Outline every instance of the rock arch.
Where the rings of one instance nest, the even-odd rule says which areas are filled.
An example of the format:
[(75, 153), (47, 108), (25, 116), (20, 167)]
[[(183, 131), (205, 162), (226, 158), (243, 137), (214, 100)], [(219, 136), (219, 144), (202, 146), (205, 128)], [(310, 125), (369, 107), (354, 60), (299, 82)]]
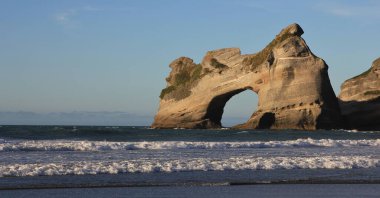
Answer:
[(239, 48), (227, 48), (208, 52), (200, 64), (194, 63), (192, 59), (185, 57), (178, 58), (170, 64), (172, 70), (166, 79), (167, 87), (162, 90), (159, 110), (152, 125), (153, 128), (217, 128), (222, 126), (220, 122), (224, 106), (231, 97), (245, 90), (250, 89), (258, 94), (258, 105), (257, 110), (246, 123), (236, 126), (240, 128), (302, 129), (335, 128), (340, 126), (341, 122), (339, 105), (330, 83), (327, 71), (328, 67), (323, 60), (314, 55), (301, 37), (303, 31), (298, 24), (292, 24), (281, 31), (270, 44), (261, 51), (255, 54), (242, 55)]
[(249, 88), (245, 89), (239, 89), (232, 91), (216, 96), (213, 98), (211, 100), (207, 108), (205, 118), (206, 119), (210, 120), (211, 122), (216, 124), (216, 126), (222, 126), (221, 120), (224, 112), (224, 108), (226, 104), (232, 97), (241, 93), (247, 90), (252, 90)]

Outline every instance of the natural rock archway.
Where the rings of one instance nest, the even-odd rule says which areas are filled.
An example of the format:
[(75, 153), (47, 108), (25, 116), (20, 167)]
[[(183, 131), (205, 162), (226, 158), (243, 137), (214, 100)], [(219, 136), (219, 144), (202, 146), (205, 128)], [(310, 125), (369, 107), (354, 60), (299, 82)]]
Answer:
[(253, 91), (248, 89), (244, 91), (243, 91), (238, 94), (234, 95), (230, 100), (228, 100), (224, 108), (224, 111), (222, 117), (221, 123), (223, 128), (232, 128), (242, 123), (245, 123), (252, 114), (252, 112), (255, 112), (257, 107), (258, 101), (258, 95)]
[(221, 120), (224, 112), (224, 108), (226, 104), (233, 96), (242, 92), (246, 90), (244, 89), (239, 89), (217, 96), (214, 97), (209, 104), (209, 105), (206, 111), (205, 119), (207, 119), (214, 123), (218, 126), (222, 126)]
[(328, 67), (323, 60), (314, 55), (301, 37), (303, 31), (298, 24), (292, 24), (281, 31), (272, 42), (261, 51), (255, 54), (242, 55), (238, 48), (228, 48), (208, 52), (200, 64), (194, 63), (192, 59), (185, 57), (178, 58), (169, 65), (172, 69), (167, 79), (167, 87), (161, 91), (159, 109), (151, 128), (216, 128), (221, 127), (221, 120), (225, 104), (233, 96), (245, 90), (249, 89), (257, 93), (259, 100), (257, 110), (246, 123), (236, 126), (237, 128), (304, 129), (333, 128), (340, 127), (341, 119), (339, 105), (330, 83), (327, 71)]

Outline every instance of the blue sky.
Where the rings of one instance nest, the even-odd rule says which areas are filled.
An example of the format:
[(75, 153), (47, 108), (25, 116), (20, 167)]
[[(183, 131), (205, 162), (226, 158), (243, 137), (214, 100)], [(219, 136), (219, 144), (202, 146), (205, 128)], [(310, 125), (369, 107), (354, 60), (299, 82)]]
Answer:
[[(229, 47), (239, 47), (243, 53), (254, 53), (265, 47), (283, 27), (295, 22), (299, 23), (305, 31), (304, 38), (313, 52), (325, 60), (330, 67), (329, 72), (334, 91), (338, 94), (340, 84), (345, 80), (366, 70), (374, 59), (380, 56), (380, 1), (336, 1), (283, 1), (265, 0), (261, 1), (237, 0), (194, 0), (190, 1), (176, 0), (127, 0), (123, 1), (75, 0), (60, 1), (56, 0), (0, 0), (0, 112), (15, 112), (22, 111), (39, 113), (64, 112), (121, 112), (148, 117), (146, 123), (150, 122), (158, 107), (158, 96), (165, 83), (164, 79), (170, 71), (168, 65), (174, 59), (181, 56), (187, 56), (199, 62), (208, 50)], [(233, 97), (226, 107), (226, 116), (248, 118), (256, 105), (257, 99), (254, 93), (245, 92), (240, 95)]]

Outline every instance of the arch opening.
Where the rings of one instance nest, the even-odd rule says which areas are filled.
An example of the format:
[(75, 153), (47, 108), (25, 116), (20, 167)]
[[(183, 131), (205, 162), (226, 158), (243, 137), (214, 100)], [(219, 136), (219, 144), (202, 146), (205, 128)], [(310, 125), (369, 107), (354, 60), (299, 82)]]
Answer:
[(206, 118), (210, 120), (215, 126), (226, 127), (231, 127), (240, 124), (245, 123), (255, 111), (257, 107), (257, 103), (258, 99), (257, 94), (248, 88), (240, 89), (223, 94), (213, 98), (208, 107), (206, 115)]

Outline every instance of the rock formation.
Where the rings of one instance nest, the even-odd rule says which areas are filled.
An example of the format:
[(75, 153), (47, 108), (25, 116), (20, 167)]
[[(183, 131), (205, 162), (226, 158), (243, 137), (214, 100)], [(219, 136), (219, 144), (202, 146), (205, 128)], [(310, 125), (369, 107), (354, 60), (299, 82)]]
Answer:
[(257, 110), (246, 123), (236, 126), (238, 128), (253, 129), (257, 128), (278, 129), (305, 129), (312, 130), (322, 128), (339, 128), (341, 123), (339, 104), (331, 86), (328, 75), (328, 67), (323, 60), (315, 56), (301, 37), (303, 31), (298, 24), (293, 24), (283, 29), (260, 53), (242, 55), (238, 48), (228, 48), (207, 52), (200, 64), (194, 63), (192, 59), (185, 57), (178, 58), (170, 64), (172, 70), (166, 79), (167, 87), (161, 91), (159, 109), (151, 128), (216, 128), (221, 127), (221, 120), (225, 104), (231, 97), (247, 89), (256, 92), (259, 98)]
[(342, 115), (345, 117), (348, 127), (352, 129), (367, 130), (380, 130), (380, 57), (374, 61), (370, 69), (361, 74), (346, 81), (342, 84), (341, 88), (341, 92), (339, 96), (340, 103), (342, 111)]

